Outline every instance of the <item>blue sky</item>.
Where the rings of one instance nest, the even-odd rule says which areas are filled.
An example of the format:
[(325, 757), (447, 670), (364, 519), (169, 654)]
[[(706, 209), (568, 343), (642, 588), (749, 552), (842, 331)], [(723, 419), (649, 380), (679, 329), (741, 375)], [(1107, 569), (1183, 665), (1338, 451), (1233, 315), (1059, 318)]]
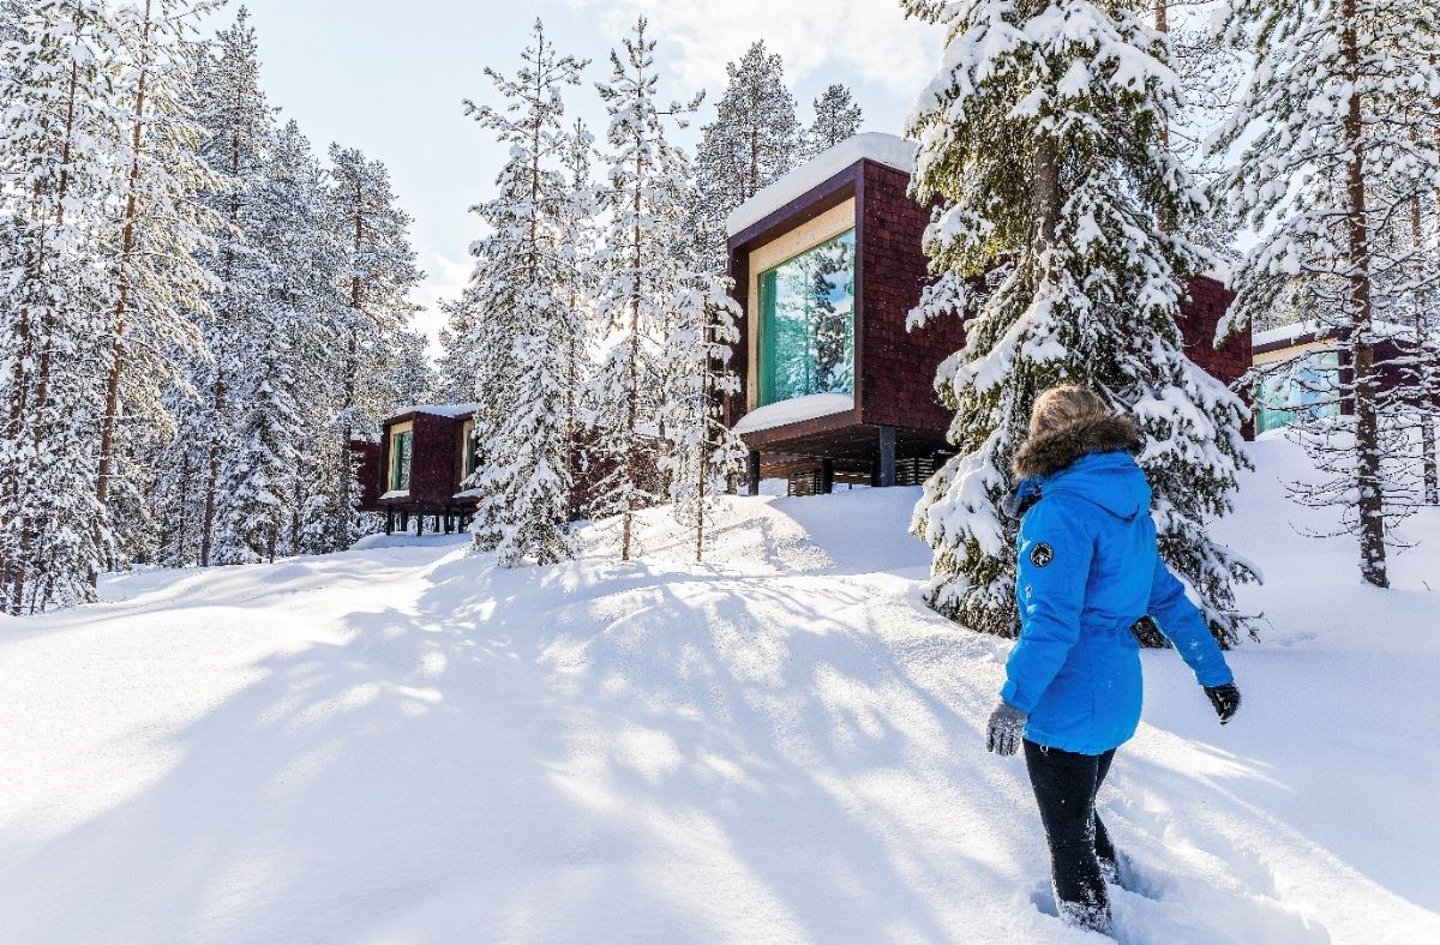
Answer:
[[(898, 132), (906, 111), (938, 62), (941, 41), (936, 28), (904, 19), (897, 0), (383, 0), (248, 0), (259, 39), (265, 89), (285, 118), (295, 118), (321, 153), (334, 141), (358, 147), (389, 166), (397, 194), (415, 220), (413, 237), (428, 281), (416, 299), (429, 309), (416, 324), (432, 336), (440, 321), (433, 300), (456, 295), (470, 271), (465, 247), (480, 233), (469, 206), (489, 195), (502, 154), (480, 127), (464, 116), (461, 100), (496, 101), (482, 67), (511, 72), (538, 16), (562, 50), (593, 61), (569, 106), (603, 136), (604, 115), (592, 82), (608, 77), (608, 51), (642, 13), (649, 17), (663, 71), (662, 96), (686, 98), (702, 87), (709, 93), (698, 124), (709, 121), (725, 78), (724, 66), (758, 38), (785, 57), (788, 81), (808, 121), (810, 101), (832, 81), (849, 85), (864, 108), (866, 130)], [(215, 27), (232, 19), (237, 3), (215, 17)], [(680, 139), (693, 146), (695, 128)]]

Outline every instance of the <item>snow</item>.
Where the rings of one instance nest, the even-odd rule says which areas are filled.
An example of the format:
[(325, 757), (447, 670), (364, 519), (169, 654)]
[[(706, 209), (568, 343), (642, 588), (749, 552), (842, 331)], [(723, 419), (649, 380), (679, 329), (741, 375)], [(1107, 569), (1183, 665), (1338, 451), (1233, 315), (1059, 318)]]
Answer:
[[(0, 625), (0, 939), (34, 945), (341, 943), (1100, 943), (1045, 914), (1047, 854), (1021, 760), (986, 755), (981, 731), (1000, 686), (1008, 643), (958, 630), (921, 604), (930, 551), (905, 532), (919, 489), (891, 488), (804, 498), (729, 498), (704, 566), (691, 563), (691, 538), (658, 509), (640, 516), (641, 560), (616, 561), (614, 522), (589, 526), (578, 536), (584, 555), (569, 565), (508, 570), (464, 551), (469, 536), (369, 536), (350, 552), (247, 567), (140, 571), (104, 579), (105, 603)], [(1404, 525), (1416, 548), (1392, 559), (1392, 591), (1360, 587), (1354, 542), (1298, 537), (1324, 514), (1287, 503), (1281, 480), (1306, 473), (1306, 457), (1284, 439), (1263, 439), (1223, 538), (1264, 565), (1270, 585), (1243, 589), (1242, 605), (1267, 613), (1264, 640), (1231, 654), (1245, 704), (1224, 729), (1174, 653), (1146, 652), (1147, 704), (1140, 734), (1120, 752), (1099, 804), (1113, 837), (1136, 864), (1142, 894), (1115, 891), (1118, 940), (1127, 943), (1424, 943), (1440, 941), (1440, 825), (1430, 812), (1440, 788), (1440, 700), (1434, 699), (1436, 573), (1440, 573), (1440, 514), (1430, 509)]]
[(419, 413), (454, 418), (464, 417), (475, 413), (480, 406), (476, 403), (456, 403), (454, 404), (422, 404), (405, 406), (397, 409), (391, 419), (413, 413)]
[(818, 393), (793, 398), (756, 408), (748, 412), (732, 428), (734, 433), (738, 435), (777, 427), (853, 410), (855, 406), (853, 394), (827, 393)]
[(409, 490), (390, 490), (379, 496), (380, 501), (409, 498), (410, 494)]
[[(1336, 331), (1333, 326), (1313, 320), (1309, 320), (1280, 326), (1254, 333), (1252, 337), (1252, 345), (1256, 348), (1277, 343), (1284, 347), (1330, 337)], [(1372, 324), (1372, 331), (1379, 337), (1397, 339), (1414, 339), (1414, 328), (1391, 322), (1377, 321)]]
[(861, 160), (868, 160), (894, 168), (908, 174), (913, 173), (917, 145), (913, 142), (894, 135), (866, 131), (842, 141), (774, 181), (730, 213), (726, 221), (727, 235), (732, 236)]

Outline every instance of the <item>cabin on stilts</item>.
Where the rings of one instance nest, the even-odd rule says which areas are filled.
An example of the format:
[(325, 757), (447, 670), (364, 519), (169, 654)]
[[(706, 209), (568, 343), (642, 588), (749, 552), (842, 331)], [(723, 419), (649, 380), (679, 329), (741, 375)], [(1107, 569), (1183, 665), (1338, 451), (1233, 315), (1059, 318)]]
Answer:
[(385, 515), (387, 534), (413, 528), (418, 536), (428, 530), (449, 534), (467, 528), (477, 501), (464, 484), (475, 470), (478, 461), (473, 434), (475, 403), (408, 406), (381, 423), (381, 439), (374, 454), (372, 476), (381, 484), (375, 509)]
[[(939, 400), (932, 383), (939, 364), (965, 343), (960, 319), (941, 319), (910, 332), (906, 322), (930, 277), (921, 241), (931, 213), (907, 194), (915, 153), (914, 143), (887, 134), (864, 133), (840, 143), (765, 188), (731, 214), (727, 221), (729, 270), (743, 315), (732, 361), (742, 389), (726, 403), (726, 420), (749, 448), (748, 488), (755, 495), (762, 478), (786, 478), (790, 494), (830, 492), (837, 481), (882, 486), (923, 483), (949, 452), (946, 436), (952, 414)], [(1182, 302), (1180, 324), (1189, 358), (1225, 383), (1237, 381), (1250, 366), (1249, 333), (1238, 335), (1217, 350), (1209, 343), (1233, 294), (1218, 280), (1202, 276), (1190, 282), (1190, 297)]]

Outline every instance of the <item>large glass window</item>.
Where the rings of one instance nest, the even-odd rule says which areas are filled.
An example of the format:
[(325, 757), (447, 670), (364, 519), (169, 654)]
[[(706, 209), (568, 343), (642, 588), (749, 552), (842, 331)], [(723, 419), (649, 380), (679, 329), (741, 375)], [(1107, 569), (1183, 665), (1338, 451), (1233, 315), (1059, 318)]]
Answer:
[(759, 275), (759, 299), (760, 315), (758, 373), (760, 405), (768, 404), (815, 393), (854, 393), (854, 317), (855, 239), (853, 228)]
[(390, 447), (390, 481), (389, 486), (391, 491), (408, 491), (410, 486), (413, 444), (413, 430), (392, 433)]
[(1282, 367), (1266, 375), (1257, 389), (1254, 413), (1257, 433), (1277, 429), (1301, 420), (1338, 416), (1340, 412), (1338, 392), (1339, 372), (1338, 353), (1331, 351), (1308, 354), (1288, 362)]

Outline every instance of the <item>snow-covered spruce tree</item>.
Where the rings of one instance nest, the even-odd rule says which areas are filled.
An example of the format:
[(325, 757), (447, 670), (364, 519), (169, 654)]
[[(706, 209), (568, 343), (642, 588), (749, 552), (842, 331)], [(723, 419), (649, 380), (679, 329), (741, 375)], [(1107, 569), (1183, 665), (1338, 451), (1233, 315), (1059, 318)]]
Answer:
[(577, 212), (566, 164), (575, 146), (564, 124), (563, 91), (578, 84), (585, 62), (558, 53), (537, 19), (532, 41), (522, 53), (522, 65), (513, 78), (488, 68), (485, 72), (506, 104), (498, 108), (466, 101), (466, 110), (509, 151), (499, 176), (497, 196), (473, 208), (491, 232), (470, 247), (477, 264), (472, 278), (476, 352), (476, 437), (484, 464), (474, 483), (479, 492), (473, 530), (477, 549), (495, 549), (501, 564), (553, 563), (573, 556), (569, 525), (572, 484), (569, 457), (572, 446), (566, 408), (571, 378), (570, 359), (584, 335), (583, 311), (573, 304), (578, 290), (569, 227)]
[(728, 367), (733, 345), (739, 341), (740, 308), (729, 295), (730, 283), (712, 276), (697, 275), (694, 286), (684, 288), (672, 304), (676, 317), (666, 340), (665, 353), (670, 380), (660, 414), (670, 446), (661, 459), (676, 520), (694, 530), (696, 562), (703, 560), (706, 535), (729, 479), (741, 469), (748, 450), (722, 419), (723, 399), (740, 391), (739, 377)]
[[(265, 155), (274, 129), (271, 109), (260, 86), (257, 40), (246, 10), (242, 6), (233, 25), (223, 30), (195, 56), (195, 114), (205, 133), (200, 143), (200, 157), (219, 178), (219, 186), (203, 195), (204, 202), (216, 220), (213, 251), (200, 254), (199, 261), (219, 282), (219, 289), (208, 294), (206, 309), (192, 313), (205, 341), (205, 356), (183, 358), (188, 378), (181, 388), (200, 401), (180, 411), (176, 435), (165, 457), (166, 465), (187, 470), (185, 497), (195, 508), (180, 508), (176, 496), (158, 493), (171, 529), (182, 520), (197, 531), (193, 559), (203, 565), (211, 563), (222, 461), (234, 446), (233, 435), (243, 425), (243, 407), (231, 397), (232, 382), (246, 371), (247, 340), (255, 330), (268, 275), (252, 244), (251, 230), (257, 225), (258, 203), (264, 188)], [(181, 546), (189, 541), (178, 535)], [(182, 558), (171, 563), (190, 563)]]
[(590, 465), (587, 430), (592, 432), (593, 404), (588, 396), (593, 391), (589, 382), (595, 370), (594, 353), (597, 344), (594, 306), (600, 273), (596, 262), (600, 232), (601, 187), (593, 178), (593, 165), (597, 157), (594, 138), (583, 119), (576, 119), (570, 130), (569, 147), (564, 163), (571, 187), (571, 198), (566, 205), (567, 214), (566, 231), (572, 235), (564, 247), (569, 263), (565, 304), (576, 320), (575, 329), (567, 339), (565, 358), (567, 376), (564, 408), (566, 439), (570, 444), (567, 459), (572, 484), (568, 519), (575, 522), (585, 514), (584, 499), (578, 484)]
[[(190, 57), (185, 52), (195, 21), (206, 9), (165, 0), (145, 0), (119, 9), (116, 20), (124, 51), (116, 91), (123, 108), (123, 132), (116, 169), (122, 177), (115, 194), (119, 212), (102, 244), (102, 262), (113, 285), (104, 377), (105, 391), (98, 432), (98, 466), (94, 488), (100, 513), (96, 520), (97, 538), (107, 530), (120, 545), (106, 554), (106, 564), (113, 568), (151, 544), (147, 534), (153, 525), (143, 500), (154, 476), (153, 458), (157, 438), (174, 432), (164, 396), (167, 387), (178, 379), (177, 353), (193, 356), (203, 343), (192, 317), (207, 311), (206, 293), (217, 288), (196, 257), (214, 249), (207, 234), (219, 224), (198, 197), (221, 186), (197, 153), (202, 131), (191, 115)], [(122, 515), (111, 515), (111, 494), (123, 492)]]
[(324, 468), (314, 454), (333, 443), (332, 392), (322, 369), (333, 342), (334, 282), (343, 249), (327, 229), (327, 201), (321, 173), (306, 139), (293, 120), (275, 133), (266, 151), (260, 184), (254, 191), (248, 231), (253, 271), (264, 274), (245, 335), (236, 341), (239, 368), (229, 387), (239, 420), (232, 447), (222, 458), (214, 562), (221, 564), (253, 563), (293, 549), (304, 500), (324, 484), (298, 478)]
[(670, 374), (664, 356), (665, 340), (678, 321), (681, 290), (697, 285), (686, 229), (691, 173), (686, 154), (667, 139), (667, 124), (683, 127), (700, 103), (700, 96), (687, 103), (673, 102), (662, 110), (656, 103), (658, 77), (654, 65), (655, 42), (646, 36), (647, 21), (642, 17), (620, 51), (611, 50), (612, 80), (597, 86), (611, 118), (607, 134), (610, 190), (606, 194), (609, 225), (599, 258), (601, 276), (596, 313), (609, 330), (609, 348), (595, 385), (597, 451), (607, 470), (597, 490), (594, 513), (621, 516), (621, 558), (628, 561), (634, 552), (634, 514), (662, 497), (661, 485), (654, 480), (666, 431), (661, 405), (671, 394), (665, 387)]
[[(1200, 187), (1209, 189), (1224, 172), (1224, 161), (1204, 149), (1205, 140), (1228, 117), (1236, 104), (1249, 67), (1248, 55), (1215, 34), (1214, 23), (1217, 12), (1223, 12), (1229, 0), (1155, 0), (1156, 29), (1168, 36), (1172, 52), (1171, 64), (1179, 79), (1185, 101), (1162, 130), (1161, 143), (1178, 155)], [(1186, 224), (1188, 236), (1216, 256), (1221, 265), (1228, 268), (1238, 261), (1235, 233), (1211, 212), (1192, 217)]]
[(4, 411), (0, 436), (0, 608), (9, 613), (32, 612), (90, 597), (89, 575), (100, 566), (105, 532), (96, 533), (94, 425), (98, 415), (102, 347), (109, 290), (99, 263), (106, 200), (111, 197), (120, 117), (115, 101), (113, 67), (119, 57), (116, 25), (98, 0), (47, 0), (34, 4), (19, 23), (23, 42), (5, 47), (6, 68), (0, 74), (0, 207), (0, 267), (7, 289), (0, 297), (0, 383)]
[[(342, 460), (335, 451), (343, 362), (335, 357), (338, 333), (337, 319), (343, 312), (338, 291), (342, 267), (347, 262), (346, 245), (331, 225), (331, 204), (328, 179), (310, 143), (293, 120), (277, 131), (265, 164), (265, 215), (256, 237), (271, 275), (267, 281), (264, 312), (280, 337), (265, 343), (268, 354), (288, 375), (275, 409), (295, 415), (289, 448), (294, 455), (294, 464), (281, 472), (276, 500), (286, 516), (277, 549), (285, 553), (336, 551), (333, 535), (336, 515), (328, 511), (325, 490), (346, 477), (333, 466)], [(311, 521), (311, 513), (321, 515), (320, 521)]]
[(738, 63), (727, 64), (728, 83), (716, 106), (715, 120), (704, 126), (695, 159), (696, 184), (691, 212), (692, 239), (706, 270), (718, 274), (725, 270), (725, 221), (729, 213), (758, 191), (796, 166), (801, 146), (801, 127), (797, 118), (795, 99), (784, 84), (783, 65), (780, 54), (767, 52), (764, 41), (755, 41)]
[(927, 484), (914, 518), (914, 531), (936, 549), (928, 600), (940, 611), (979, 631), (1012, 636), (1016, 631), (1014, 539), (1017, 523), (1001, 510), (1015, 483), (1009, 470), (1036, 395), (1057, 383), (1085, 383), (1140, 422), (1147, 442), (1140, 460), (1151, 481), (1162, 555), (1193, 587), (1214, 633), (1223, 643), (1235, 642), (1244, 625), (1234, 606), (1233, 584), (1253, 577), (1249, 567), (1207, 534), (1206, 519), (1228, 512), (1242, 458), (1240, 428), (1246, 409), (1236, 396), (1185, 358), (1176, 318), (1187, 275), (1204, 263), (1203, 253), (1175, 230), (1163, 233), (1159, 218), (1185, 222), (1204, 205), (1181, 164), (1159, 144), (1161, 127), (1172, 118), (1177, 93), (1163, 38), (1148, 25), (1149, 4), (981, 0), (956, 4), (927, 0), (904, 0), (906, 12), (944, 26), (947, 42), (944, 65), (911, 112), (907, 132), (921, 143), (912, 191), (919, 201), (944, 200), (924, 240), (939, 281), (925, 293), (910, 321), (966, 315), (967, 344), (942, 364), (935, 382), (942, 399), (957, 411), (948, 436), (958, 452)]
[(812, 157), (857, 134), (861, 128), (863, 116), (860, 106), (854, 102), (850, 90), (842, 84), (832, 84), (813, 102), (814, 118), (804, 134), (803, 157)]
[(457, 298), (439, 300), (438, 307), (446, 319), (438, 334), (440, 353), (436, 363), (437, 383), (437, 400), (447, 403), (465, 403), (475, 397), (475, 379), (480, 373), (480, 361), (485, 352), (479, 344), (479, 312), (476, 301), (477, 287), (470, 283)]
[(1231, 221), (1262, 234), (1235, 273), (1231, 323), (1242, 326), (1275, 308), (1304, 313), (1315, 320), (1342, 369), (1330, 394), (1344, 412), (1337, 418), (1312, 417), (1291, 427), (1327, 479), (1294, 486), (1294, 496), (1307, 505), (1340, 507), (1345, 528), (1359, 537), (1362, 580), (1376, 587), (1388, 587), (1386, 560), (1387, 529), (1413, 505), (1413, 484), (1404, 473), (1401, 396), (1382, 390), (1376, 342), (1393, 332), (1405, 299), (1424, 287), (1413, 284), (1415, 245), (1395, 232), (1406, 223), (1412, 201), (1433, 195), (1440, 184), (1440, 157), (1434, 136), (1433, 97), (1440, 86), (1440, 4), (1423, 0), (1401, 6), (1365, 0), (1235, 0), (1226, 28), (1231, 39), (1249, 38), (1256, 66), (1238, 109), (1217, 137), (1217, 146), (1239, 152), (1223, 183)]
[(375, 437), (379, 421), (415, 389), (398, 365), (413, 362), (413, 345), (404, 335), (418, 307), (408, 300), (411, 292), (423, 279), (409, 235), (411, 217), (398, 207), (386, 166), (355, 149), (331, 144), (330, 227), (346, 249), (337, 287), (341, 304), (334, 314), (340, 400), (333, 418), (335, 461), (328, 466), (337, 477), (322, 488), (329, 501), (334, 525), (332, 550), (349, 547), (358, 535), (358, 488), (349, 443), (354, 436)]

